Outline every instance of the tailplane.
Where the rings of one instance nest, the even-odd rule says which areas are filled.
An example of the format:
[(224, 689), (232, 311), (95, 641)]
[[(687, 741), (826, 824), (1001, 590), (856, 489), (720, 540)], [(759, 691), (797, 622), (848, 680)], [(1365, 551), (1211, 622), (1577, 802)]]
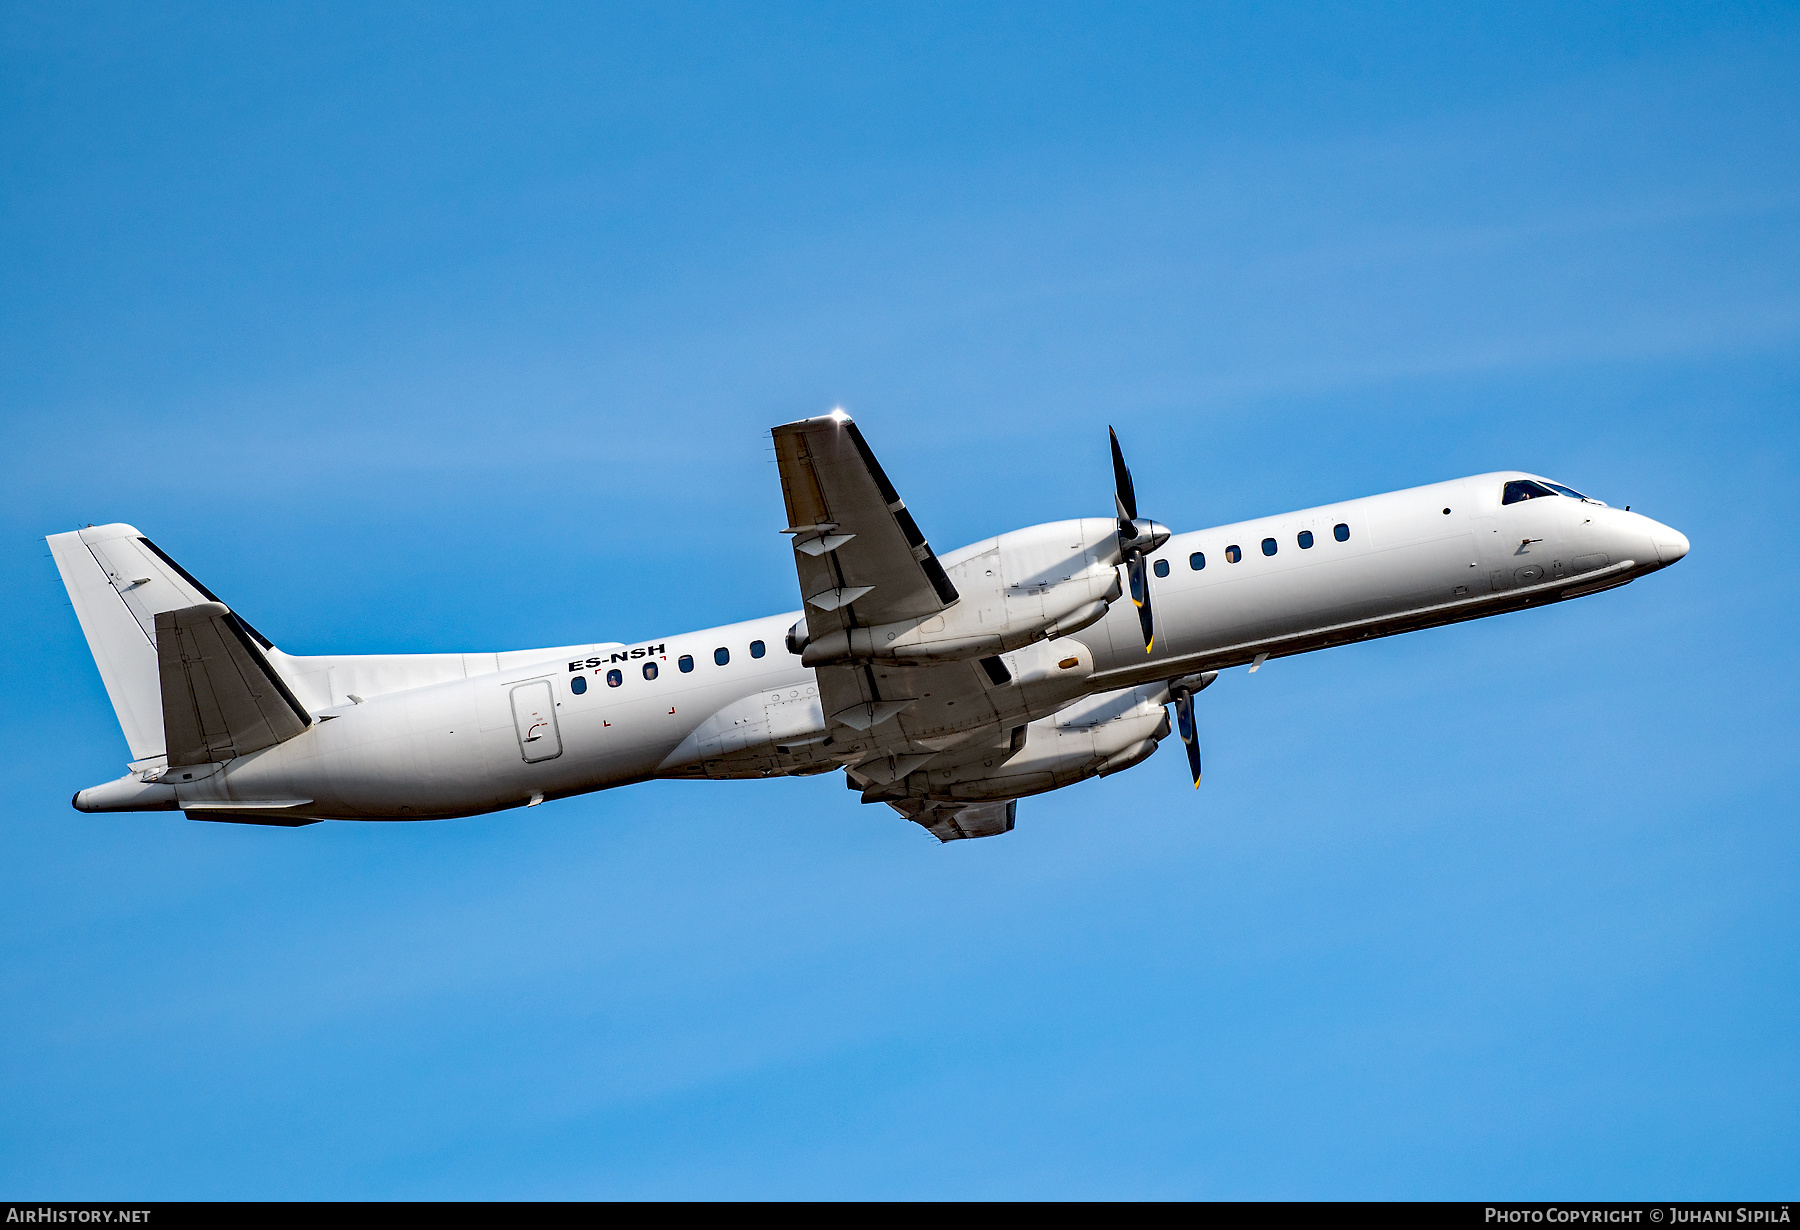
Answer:
[(164, 727), (169, 767), (222, 763), (292, 738), (308, 728), (312, 719), (229, 609), (215, 602), (157, 614), (156, 623)]

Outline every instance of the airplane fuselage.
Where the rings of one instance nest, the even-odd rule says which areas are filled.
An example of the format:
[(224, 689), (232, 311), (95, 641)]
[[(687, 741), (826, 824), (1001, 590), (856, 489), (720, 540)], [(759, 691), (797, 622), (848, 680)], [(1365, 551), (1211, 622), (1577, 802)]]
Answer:
[[(800, 610), (628, 644), (603, 643), (515, 653), (426, 655), (410, 659), (268, 655), (315, 720), (298, 736), (218, 766), (176, 768), (130, 792), (100, 786), (76, 799), (84, 811), (163, 806), (312, 818), (428, 819), (487, 812), (663, 777), (754, 777), (835, 769), (816, 676), (787, 645)], [(1161, 705), (1161, 681), (1599, 592), (1672, 564), (1688, 550), (1683, 536), (1640, 514), (1563, 496), (1501, 504), (1504, 484), (1528, 476), (1506, 471), (1174, 535), (1151, 556), (1156, 638), (1146, 653), (1130, 601), (1114, 602), (1101, 620), (1033, 651), (1069, 663), (1074, 695), (1137, 689), (1136, 703)], [(975, 544), (942, 557), (952, 571), (984, 546)], [(1003, 655), (1023, 679), (1022, 658)]]

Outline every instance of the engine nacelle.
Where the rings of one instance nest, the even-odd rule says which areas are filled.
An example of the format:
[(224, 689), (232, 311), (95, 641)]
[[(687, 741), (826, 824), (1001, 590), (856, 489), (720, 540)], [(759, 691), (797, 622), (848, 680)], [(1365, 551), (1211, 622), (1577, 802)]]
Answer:
[(929, 764), (890, 786), (874, 788), (864, 795), (867, 800), (909, 797), (954, 801), (1011, 799), (1041, 793), (1130, 768), (1152, 754), (1170, 728), (1161, 683), (1087, 697), (1051, 716), (1029, 723), (1012, 742), (1012, 750), (960, 765), (934, 769)]
[(954, 605), (936, 615), (882, 625), (836, 631), (806, 643), (793, 633), (789, 644), (801, 643), (803, 664), (810, 667), (853, 662), (885, 662), (920, 665), (960, 661), (1003, 653), (1080, 630), (1100, 620), (1121, 591), (1116, 520), (1089, 518), (1041, 525), (1004, 534), (945, 555), (941, 560), (960, 597)]

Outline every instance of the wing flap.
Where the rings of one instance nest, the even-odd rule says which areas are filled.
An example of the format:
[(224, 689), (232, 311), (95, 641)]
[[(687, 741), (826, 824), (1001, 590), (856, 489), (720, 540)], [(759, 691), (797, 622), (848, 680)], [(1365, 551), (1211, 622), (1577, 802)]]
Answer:
[(311, 725), (311, 717), (276, 673), (245, 628), (222, 603), (210, 602), (154, 614), (166, 746), (171, 767), (227, 761), (293, 738)]

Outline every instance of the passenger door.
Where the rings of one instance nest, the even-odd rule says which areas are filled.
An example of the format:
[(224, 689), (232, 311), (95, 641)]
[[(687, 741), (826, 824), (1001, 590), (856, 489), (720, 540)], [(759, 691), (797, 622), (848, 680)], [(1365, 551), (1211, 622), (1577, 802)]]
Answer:
[(513, 687), (511, 694), (511, 706), (522, 758), (527, 764), (556, 758), (562, 754), (562, 743), (556, 718), (553, 685), (547, 680), (535, 680)]

